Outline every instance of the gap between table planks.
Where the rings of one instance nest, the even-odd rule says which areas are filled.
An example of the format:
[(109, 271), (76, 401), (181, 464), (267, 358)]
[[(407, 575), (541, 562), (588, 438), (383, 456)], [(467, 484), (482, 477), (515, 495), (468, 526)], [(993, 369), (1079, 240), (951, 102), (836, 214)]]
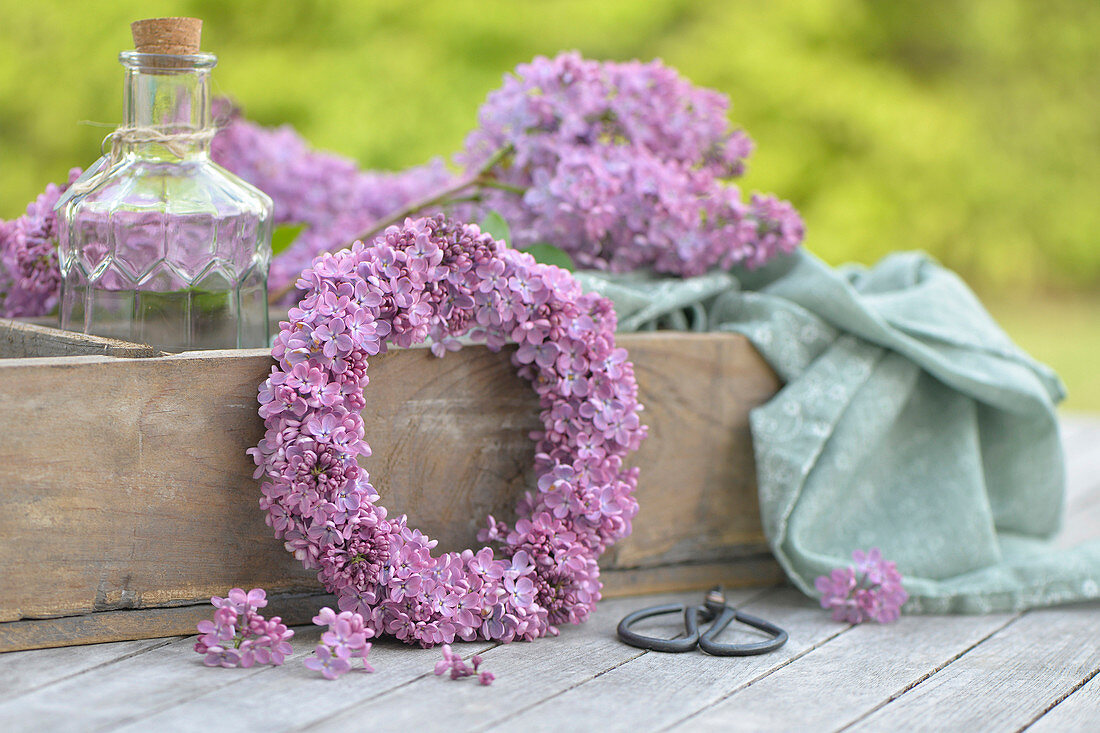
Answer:
[[(437, 693), (446, 697), (448, 726), (457, 731), (472, 728), (499, 714), (531, 702), (532, 690), (549, 691), (576, 684), (604, 671), (607, 667), (641, 654), (642, 650), (623, 645), (614, 638), (614, 626), (620, 616), (637, 605), (638, 599), (615, 599), (601, 603), (595, 618), (583, 626), (563, 629), (561, 637), (544, 639), (532, 644), (514, 644), (491, 647), (468, 645), (459, 646), (467, 657), (480, 650), (484, 668), (499, 677), (490, 689), (485, 689), (472, 680), (457, 682), (435, 677), (431, 670), (440, 653), (434, 649), (427, 660), (418, 663), (421, 674), (396, 685), (359, 685), (325, 697), (327, 707), (278, 711), (266, 706), (271, 694), (282, 692), (287, 676), (301, 676), (294, 673), (254, 676), (234, 686), (232, 703), (253, 726), (261, 729), (276, 728), (296, 730), (316, 727), (346, 730), (369, 718), (372, 728), (383, 730), (413, 729), (439, 720), (439, 708), (422, 703)], [(208, 695), (186, 701), (149, 719), (140, 719), (140, 727), (162, 730), (188, 730), (222, 711), (225, 696)], [(751, 596), (750, 590), (736, 593), (737, 598)], [(380, 675), (384, 670), (382, 658), (377, 663)], [(694, 600), (699, 593), (680, 597)]]
[[(462, 647), (466, 656), (481, 651), (487, 669), (501, 676), (491, 689), (433, 677), (430, 670), (439, 652), (380, 644), (371, 656), (380, 672), (330, 684), (292, 662), (285, 667), (247, 670), (207, 670), (189, 649), (191, 638), (0, 655), (0, 682), (7, 698), (0, 702), (0, 729), (25, 730), (115, 727), (185, 729), (215, 716), (225, 724), (252, 725), (253, 716), (265, 713), (273, 729), (335, 729), (377, 720), (423, 720), (427, 729), (555, 727), (599, 721), (605, 729), (736, 727), (739, 721), (760, 729), (867, 729), (988, 727), (1045, 730), (1100, 730), (1100, 652), (1092, 640), (1100, 636), (1100, 603), (996, 616), (906, 616), (896, 626), (850, 626), (834, 623), (811, 602), (786, 589), (751, 597), (747, 590), (730, 595), (748, 609), (788, 627), (792, 641), (778, 654), (739, 660), (648, 653), (618, 644), (612, 636), (615, 623), (626, 610), (666, 600), (668, 596), (604, 601), (588, 625), (564, 630), (561, 638), (496, 647), (487, 643)], [(1069, 453), (1070, 466), (1100, 447), (1100, 424), (1089, 426)], [(1071, 504), (1100, 491), (1094, 476), (1069, 488)], [(296, 638), (295, 657), (307, 655), (317, 630), (305, 629)], [(674, 596), (695, 601), (697, 594)]]
[[(431, 670), (439, 652), (380, 643), (371, 654), (377, 674), (357, 673), (331, 684), (297, 663), (310, 651), (318, 630), (298, 630), (293, 658), (284, 667), (207, 671), (189, 648), (194, 638), (168, 640), (44, 684), (0, 702), (0, 730), (87, 730), (92, 729), (191, 730), (209, 720), (269, 730), (343, 730), (368, 721), (380, 729), (418, 725), (424, 730), (557, 729), (600, 722), (606, 730), (656, 730), (678, 722), (682, 728), (835, 730), (855, 720), (869, 729), (893, 729), (935, 721), (969, 725), (975, 706), (989, 719), (1009, 695), (1011, 704), (999, 713), (998, 728), (1022, 727), (1059, 702), (1052, 713), (1083, 726), (1100, 723), (1086, 696), (1096, 694), (1094, 672), (1100, 661), (1095, 645), (1079, 643), (1097, 634), (1100, 615), (1096, 605), (1039, 610), (1020, 615), (973, 617), (908, 617), (891, 627), (840, 625), (789, 588), (749, 598), (749, 590), (732, 594), (733, 601), (788, 628), (792, 639), (782, 652), (755, 658), (717, 659), (695, 654), (665, 655), (620, 645), (612, 636), (619, 616), (641, 604), (669, 601), (670, 596), (607, 600), (587, 626), (565, 629), (560, 638), (497, 647), (489, 643), (461, 645), (465, 657), (481, 652), (485, 668), (500, 676), (491, 688), (433, 677)], [(25, 655), (84, 652), (98, 647), (10, 654), (17, 665)], [(696, 602), (696, 594), (672, 597)]]

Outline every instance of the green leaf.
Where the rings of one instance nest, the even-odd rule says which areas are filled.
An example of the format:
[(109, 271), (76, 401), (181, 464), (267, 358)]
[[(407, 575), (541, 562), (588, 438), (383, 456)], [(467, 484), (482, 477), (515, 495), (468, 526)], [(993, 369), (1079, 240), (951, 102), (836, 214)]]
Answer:
[(273, 257), (278, 255), (290, 248), (290, 247), (305, 227), (305, 224), (289, 224), (275, 227), (272, 236), (272, 253)]
[(482, 232), (491, 234), (496, 239), (509, 243), (511, 239), (510, 231), (510, 227), (501, 215), (495, 211), (490, 211), (484, 217), (479, 225)]
[(524, 250), (535, 258), (539, 262), (544, 264), (555, 265), (571, 272), (575, 270), (575, 265), (570, 256), (562, 249), (548, 243), (535, 243)]

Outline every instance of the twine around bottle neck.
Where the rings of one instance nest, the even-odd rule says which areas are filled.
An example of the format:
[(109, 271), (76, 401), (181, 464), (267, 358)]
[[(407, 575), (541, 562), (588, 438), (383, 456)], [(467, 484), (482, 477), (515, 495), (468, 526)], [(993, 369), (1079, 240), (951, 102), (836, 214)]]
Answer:
[(122, 126), (106, 136), (101, 144), (101, 152), (106, 155), (109, 149), (112, 157), (117, 157), (124, 146), (138, 144), (154, 144), (162, 146), (174, 155), (181, 158), (194, 151), (196, 147), (208, 145), (219, 131), (216, 125), (197, 130), (183, 132), (166, 130), (162, 128), (147, 126)]

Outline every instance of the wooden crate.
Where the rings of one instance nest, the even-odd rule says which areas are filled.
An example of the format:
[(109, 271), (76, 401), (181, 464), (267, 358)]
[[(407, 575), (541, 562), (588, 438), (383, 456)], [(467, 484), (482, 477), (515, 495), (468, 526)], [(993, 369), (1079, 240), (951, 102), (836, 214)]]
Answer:
[[(305, 622), (329, 598), (262, 521), (252, 463), (244, 452), (262, 437), (255, 390), (273, 365), (267, 350), (204, 351), (165, 356), (150, 347), (73, 334), (19, 322), (0, 321), (0, 445), (0, 651), (189, 633), (209, 613), (208, 598), (234, 586), (267, 588), (272, 608), (293, 624)], [(777, 391), (780, 382), (745, 339), (735, 334), (656, 333), (619, 335), (635, 366), (649, 437), (632, 461), (641, 468), (634, 533), (601, 559), (607, 596), (695, 588), (718, 582), (730, 586), (774, 583), (782, 577), (765, 544), (760, 525), (747, 413)], [(531, 486), (532, 445), (527, 433), (538, 426), (536, 396), (509, 363), (509, 355), (473, 345), (439, 360), (423, 349), (398, 350), (372, 360), (364, 423), (374, 456), (363, 460), (385, 504), (452, 550), (472, 545), (487, 512), (508, 518), (518, 495)]]

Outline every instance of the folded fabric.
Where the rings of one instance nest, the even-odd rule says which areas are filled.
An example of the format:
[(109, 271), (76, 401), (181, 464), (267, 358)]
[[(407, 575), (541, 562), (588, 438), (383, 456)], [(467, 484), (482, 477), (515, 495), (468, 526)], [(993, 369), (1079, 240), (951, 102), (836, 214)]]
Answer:
[(658, 328), (731, 331), (745, 334), (786, 384), (776, 396), (750, 414), (763, 525), (772, 550), (794, 585), (814, 597), (813, 578), (850, 563), (851, 551), (876, 546), (900, 567), (910, 599), (906, 611), (941, 612), (1003, 611), (1100, 597), (1100, 540), (1059, 551), (1048, 542), (1059, 530), (1064, 501), (1064, 465), (1055, 406), (1065, 395), (1057, 375), (1015, 347), (960, 278), (920, 253), (894, 253), (872, 268), (832, 268), (802, 250), (754, 272), (714, 273), (686, 280), (643, 274), (576, 273), (584, 286), (614, 299), (622, 331)]

